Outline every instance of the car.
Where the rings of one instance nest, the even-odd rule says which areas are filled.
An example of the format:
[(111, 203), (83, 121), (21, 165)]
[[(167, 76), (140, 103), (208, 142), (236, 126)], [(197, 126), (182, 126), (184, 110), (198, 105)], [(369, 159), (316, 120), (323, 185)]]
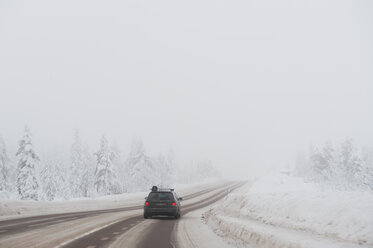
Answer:
[(149, 195), (145, 197), (144, 210), (144, 219), (150, 218), (154, 216), (171, 216), (176, 219), (180, 218), (181, 214), (180, 207), (180, 202), (182, 199), (181, 197), (179, 198), (174, 190), (175, 189), (170, 189), (158, 188), (157, 186), (153, 186)]

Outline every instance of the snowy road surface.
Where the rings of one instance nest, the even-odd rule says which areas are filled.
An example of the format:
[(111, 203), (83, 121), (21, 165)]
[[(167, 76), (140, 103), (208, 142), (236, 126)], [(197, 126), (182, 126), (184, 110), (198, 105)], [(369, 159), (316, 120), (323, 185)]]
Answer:
[[(38, 206), (20, 202), (16, 212), (21, 211), (22, 217), (2, 215), (0, 222), (0, 247), (46, 247), (65, 248), (72, 247), (87, 248), (110, 247), (159, 247), (202, 248), (206, 247), (223, 248), (237, 247), (266, 248), (372, 248), (373, 217), (371, 213), (373, 198), (370, 194), (353, 193), (354, 197), (345, 192), (342, 196), (319, 191), (290, 178), (282, 176), (278, 184), (273, 177), (269, 188), (265, 180), (254, 183), (232, 182), (215, 182), (194, 187), (179, 188), (178, 193), (183, 197), (182, 206), (182, 217), (177, 220), (166, 218), (143, 219), (143, 205), (145, 192), (132, 195), (123, 195), (86, 201), (72, 201), (70, 209), (65, 206), (66, 202), (56, 204), (57, 211), (45, 209), (44, 203)], [(43, 215), (34, 216), (37, 208), (42, 209)], [(11, 202), (7, 202), (8, 208), (0, 213), (9, 212), (9, 206), (16, 206)], [(294, 184), (298, 186), (296, 191), (288, 191), (288, 185), (295, 189)], [(64, 213), (58, 206), (62, 204), (66, 209)], [(231, 193), (226, 198), (227, 188)], [(333, 201), (325, 201), (326, 196)], [(86, 210), (82, 212), (82, 206), (86, 206)]]
[[(124, 206), (123, 208), (64, 213), (25, 217), (0, 221), (0, 247), (115, 247), (177, 247), (182, 246), (193, 247), (193, 239), (186, 240), (182, 238), (185, 231), (178, 223), (183, 223), (184, 217), (178, 220), (163, 218), (144, 220), (142, 216), (142, 205), (136, 205), (134, 206)], [(242, 183), (232, 182), (223, 183), (212, 185), (203, 189), (194, 190), (182, 195), (184, 200), (182, 203), (182, 214), (187, 219), (190, 214), (211, 204), (223, 198), (228, 188), (232, 190), (242, 185)]]

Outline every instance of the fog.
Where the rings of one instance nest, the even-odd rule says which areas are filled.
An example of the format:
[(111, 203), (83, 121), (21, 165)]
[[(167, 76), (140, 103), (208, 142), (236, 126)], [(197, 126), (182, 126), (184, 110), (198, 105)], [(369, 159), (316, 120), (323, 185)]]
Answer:
[(307, 150), (310, 144), (322, 144), (329, 140), (337, 142), (349, 137), (359, 146), (373, 146), (373, 2), (368, 1), (109, 1), (0, 1), (0, 131), (10, 151), (14, 153), (25, 123), (31, 128), (37, 149), (42, 153), (68, 153), (74, 131), (78, 127), (84, 141), (93, 149), (98, 148), (100, 135), (104, 134), (126, 153), (134, 136), (142, 138), (148, 151), (154, 154), (172, 149), (181, 164), (197, 159), (210, 159), (226, 176), (242, 178), (276, 169), (281, 170), (293, 166), (297, 151)]

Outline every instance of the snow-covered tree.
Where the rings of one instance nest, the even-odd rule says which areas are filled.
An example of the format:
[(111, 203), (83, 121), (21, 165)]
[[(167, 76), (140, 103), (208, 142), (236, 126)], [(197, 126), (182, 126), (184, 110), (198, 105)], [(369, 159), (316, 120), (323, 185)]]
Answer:
[(331, 143), (327, 142), (324, 146), (321, 152), (317, 149), (314, 149), (311, 154), (312, 175), (311, 175), (314, 181), (318, 181), (318, 182), (330, 180), (334, 175), (336, 167), (335, 166), (335, 151)]
[(308, 165), (311, 168), (304, 170), (305, 174), (297, 174), (305, 177), (308, 180), (319, 183), (322, 187), (335, 188), (341, 190), (373, 190), (373, 150), (366, 150), (361, 153), (353, 146), (352, 141), (348, 139), (342, 142), (339, 149), (334, 149), (332, 145), (328, 143), (323, 147), (321, 151), (317, 149), (312, 149)]
[(9, 164), (9, 159), (7, 153), (5, 144), (3, 139), (1, 135), (0, 136), (0, 191), (6, 191), (8, 188), (8, 183), (10, 171)]
[(83, 147), (81, 139), (78, 130), (75, 131), (73, 143), (71, 147), (71, 161), (69, 181), (70, 185), (71, 193), (72, 197), (87, 197), (92, 183), (91, 177), (93, 176), (92, 163), (89, 152), (87, 147)]
[(130, 153), (128, 158), (126, 162), (126, 170), (127, 180), (126, 178), (127, 185), (127, 189), (132, 192), (135, 191), (147, 190), (157, 183), (156, 172), (153, 164), (150, 158), (146, 154), (144, 146), (140, 139), (135, 139), (132, 144)]
[(341, 149), (339, 159), (339, 169), (340, 169), (342, 173), (341, 178), (345, 181), (344, 184), (345, 185), (350, 188), (356, 186), (357, 186), (358, 182), (357, 181), (357, 175), (361, 173), (362, 168), (361, 167), (361, 162), (359, 157), (357, 154), (356, 150), (351, 141), (352, 140), (346, 139), (341, 145)]
[(112, 161), (114, 168), (115, 172), (116, 171), (118, 183), (119, 190), (118, 194), (119, 193), (127, 192), (125, 178), (126, 180), (125, 173), (125, 162), (122, 157), (122, 154), (120, 150), (116, 144), (112, 144), (111, 149), (113, 155), (112, 157)]
[(106, 195), (110, 194), (114, 194), (118, 193), (119, 189), (116, 174), (114, 170), (113, 162), (113, 153), (110, 149), (109, 144), (105, 136), (102, 136), (99, 150), (95, 154), (97, 158), (97, 164), (95, 172), (95, 177), (94, 186), (97, 193)]
[(82, 156), (84, 167), (83, 172), (81, 190), (82, 188), (82, 196), (87, 197), (89, 196), (90, 192), (94, 191), (94, 187), (93, 186), (94, 182), (95, 168), (95, 158), (86, 144), (83, 148), (82, 152)]
[(358, 176), (358, 180), (363, 185), (361, 186), (369, 190), (373, 190), (373, 150), (371, 147), (370, 149), (366, 148), (363, 151), (362, 155), (362, 159), (361, 172)]
[(57, 199), (68, 199), (72, 197), (71, 192), (69, 188), (69, 182), (67, 179), (69, 175), (68, 168), (64, 163), (62, 159), (60, 159), (53, 157), (42, 161), (44, 166), (40, 174), (40, 182), (42, 190), (41, 198), (44, 200), (49, 200), (49, 201)]
[(32, 142), (32, 135), (28, 127), (25, 127), (24, 134), (22, 138), (19, 142), (19, 147), (16, 156), (20, 159), (18, 160), (17, 175), (17, 188), (20, 199), (25, 200), (27, 199), (38, 200), (38, 193), (39, 185), (36, 178), (35, 173), (35, 167), (40, 160), (34, 149)]
[(42, 169), (40, 177), (41, 181), (41, 185), (43, 194), (42, 193), (42, 198), (49, 201), (53, 200), (56, 196), (59, 186), (58, 182), (57, 177), (56, 169), (53, 163), (52, 163), (48, 162), (46, 162), (44, 168)]
[(71, 193), (72, 197), (80, 197), (82, 192), (80, 187), (81, 185), (83, 171), (82, 154), (82, 146), (80, 137), (79, 132), (80, 131), (76, 130), (73, 139), (74, 139), (70, 149), (71, 153), (71, 164), (69, 172), (70, 172), (69, 180)]
[(359, 168), (359, 158), (356, 152), (355, 148), (352, 143), (351, 140), (347, 139), (341, 144), (340, 163), (341, 168), (344, 170), (348, 177), (353, 177)]

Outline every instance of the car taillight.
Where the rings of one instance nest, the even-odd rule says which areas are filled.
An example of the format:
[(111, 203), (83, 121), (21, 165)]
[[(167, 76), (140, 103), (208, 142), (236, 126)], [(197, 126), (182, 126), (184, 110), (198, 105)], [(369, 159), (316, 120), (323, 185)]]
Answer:
[(176, 203), (174, 202), (173, 201), (172, 206), (176, 206)]
[(147, 202), (146, 200), (145, 205), (148, 206), (149, 204), (148, 200)]

